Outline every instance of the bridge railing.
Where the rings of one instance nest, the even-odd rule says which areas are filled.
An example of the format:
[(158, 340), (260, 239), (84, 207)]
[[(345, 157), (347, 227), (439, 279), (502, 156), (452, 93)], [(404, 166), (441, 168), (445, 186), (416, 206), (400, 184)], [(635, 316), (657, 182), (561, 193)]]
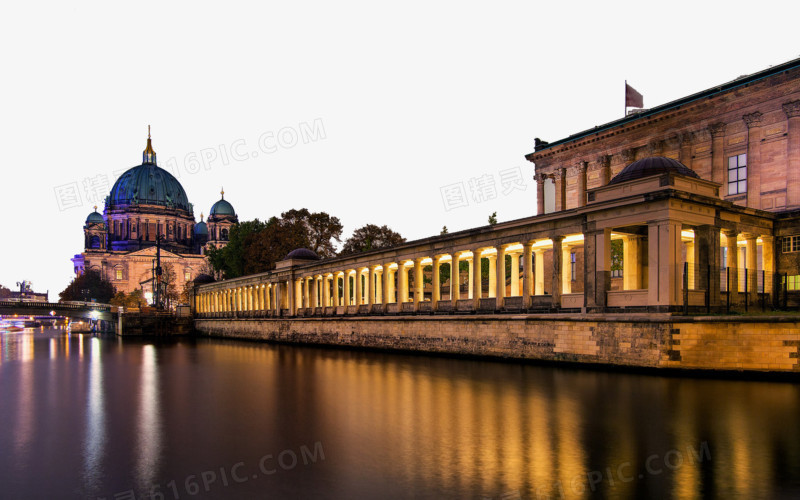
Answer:
[(102, 312), (112, 312), (113, 308), (110, 304), (92, 303), (67, 303), (59, 302), (57, 303), (11, 300), (0, 301), (0, 308), (21, 308), (43, 310), (72, 310), (76, 311), (85, 310), (94, 310)]

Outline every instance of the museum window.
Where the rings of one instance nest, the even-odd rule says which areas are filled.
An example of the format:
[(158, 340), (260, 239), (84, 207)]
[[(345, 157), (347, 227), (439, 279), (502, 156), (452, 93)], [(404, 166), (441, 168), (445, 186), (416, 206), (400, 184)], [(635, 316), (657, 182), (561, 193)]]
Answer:
[(791, 236), (787, 236), (782, 239), (782, 252), (785, 253), (797, 252), (800, 251), (800, 235), (795, 235)]
[(190, 281), (191, 277), (191, 273), (188, 271), (186, 271), (184, 275), (185, 281)]
[(570, 266), (571, 280), (574, 281), (576, 280), (576, 253), (571, 251), (570, 256)]
[(123, 273), (122, 269), (116, 269), (115, 272), (115, 279), (118, 280), (122, 280), (123, 278)]
[(747, 164), (746, 153), (728, 157), (728, 195), (744, 194), (747, 190)]

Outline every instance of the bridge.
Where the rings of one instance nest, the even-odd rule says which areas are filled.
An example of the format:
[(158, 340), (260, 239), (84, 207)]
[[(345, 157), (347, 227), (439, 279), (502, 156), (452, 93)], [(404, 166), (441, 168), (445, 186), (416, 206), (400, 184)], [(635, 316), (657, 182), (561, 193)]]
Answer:
[(0, 301), (0, 315), (41, 316), (50, 315), (52, 311), (54, 316), (85, 319), (96, 319), (104, 321), (111, 321), (115, 320), (116, 312), (116, 308), (108, 304), (92, 303), (87, 302), (83, 303), (60, 303), (21, 301)]

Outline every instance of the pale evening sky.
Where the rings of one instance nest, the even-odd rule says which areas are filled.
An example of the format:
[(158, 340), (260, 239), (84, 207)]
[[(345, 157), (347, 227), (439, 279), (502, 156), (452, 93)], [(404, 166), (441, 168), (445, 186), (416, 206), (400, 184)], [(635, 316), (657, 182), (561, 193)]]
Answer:
[[(533, 167), (523, 156), (532, 151), (534, 137), (552, 140), (622, 117), (624, 79), (644, 95), (645, 107), (655, 106), (800, 56), (794, 26), (800, 6), (797, 2), (401, 2), (135, 2), (15, 2), (4, 5), (0, 29), (2, 76), (0, 84), (4, 237), (0, 258), (0, 283), (11, 288), (25, 278), (54, 300), (74, 275), (70, 258), (83, 250), (83, 223), (95, 204), (101, 206), (117, 174), (140, 163), (149, 123), (160, 165), (179, 177), (199, 220), (218, 198), (221, 185), (241, 220), (266, 219), (294, 207), (338, 215), (345, 227), (343, 238), (365, 223), (386, 224), (410, 240), (435, 235), (446, 224), (451, 232), (485, 224), (489, 214), (496, 211), (500, 222), (532, 215), (536, 209)], [(442, 198), (442, 188), (462, 184), (466, 197), (459, 206)]]

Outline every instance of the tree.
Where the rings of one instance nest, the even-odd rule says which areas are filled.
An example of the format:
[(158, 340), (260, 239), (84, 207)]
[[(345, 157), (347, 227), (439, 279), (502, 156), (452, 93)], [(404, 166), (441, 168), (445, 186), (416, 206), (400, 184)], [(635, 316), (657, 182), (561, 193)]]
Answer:
[(10, 298), (12, 294), (11, 290), (2, 285), (0, 285), (0, 300)]
[(496, 225), (497, 223), (497, 213), (496, 211), (489, 215), (488, 220), (488, 224), (491, 225)]
[(245, 242), (244, 265), (244, 274), (250, 274), (268, 271), (274, 268), (276, 263), (284, 258), (291, 251), (297, 248), (306, 248), (310, 246), (307, 229), (303, 220), (298, 218), (280, 219), (274, 217), (267, 223), (265, 228), (257, 233), (250, 234)]
[(165, 295), (163, 298), (163, 302), (166, 309), (171, 309), (173, 305), (177, 302), (179, 296), (177, 284), (177, 275), (172, 264), (171, 263), (167, 263), (162, 266), (163, 270), (162, 277), (162, 281), (164, 284)]
[(115, 294), (115, 289), (112, 283), (102, 277), (99, 271), (90, 269), (75, 277), (71, 283), (59, 294), (60, 301), (82, 301), (94, 299), (98, 302), (108, 303)]
[(336, 255), (336, 250), (333, 240), (339, 243), (343, 227), (339, 219), (331, 216), (325, 212), (310, 213), (307, 209), (303, 208), (299, 210), (293, 209), (282, 213), (281, 216), (282, 223), (295, 227), (302, 226), (307, 233), (308, 241), (307, 248), (313, 251), (321, 258), (328, 258)]
[(361, 228), (355, 230), (350, 238), (346, 240), (339, 255), (347, 255), (399, 245), (407, 241), (398, 233), (393, 231), (385, 225), (381, 226), (371, 224), (367, 224)]
[(234, 278), (245, 274), (245, 256), (247, 243), (246, 242), (250, 236), (263, 230), (267, 224), (256, 219), (252, 221), (245, 221), (232, 226), (229, 235), (229, 241), (225, 247), (218, 249), (211, 248), (207, 250), (207, 255), (209, 262), (215, 271), (226, 278)]
[(444, 235), (449, 233), (449, 231), (446, 225), (444, 225), (441, 230), (440, 235)]

